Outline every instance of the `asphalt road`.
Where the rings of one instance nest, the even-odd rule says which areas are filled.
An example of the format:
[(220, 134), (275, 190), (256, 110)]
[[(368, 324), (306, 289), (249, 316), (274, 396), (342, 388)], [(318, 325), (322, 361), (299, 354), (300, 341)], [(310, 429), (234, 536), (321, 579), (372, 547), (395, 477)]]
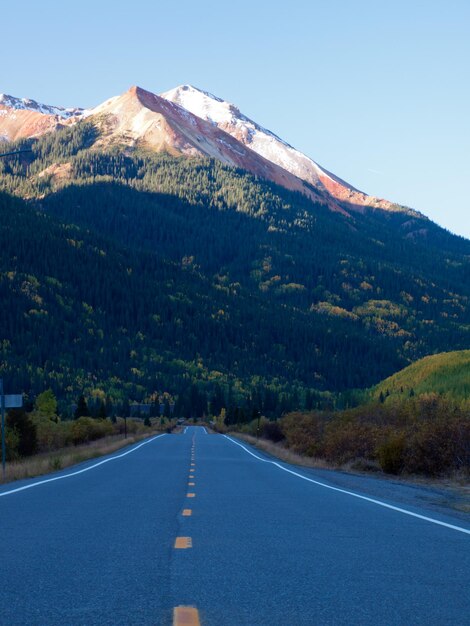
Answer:
[(359, 479), (352, 490), (339, 487), (335, 476), (273, 462), (255, 449), (220, 435), (208, 435), (203, 428), (189, 427), (183, 435), (164, 435), (97, 461), (91, 461), (43, 478), (4, 485), (0, 490), (0, 624), (63, 625), (172, 625), (174, 606), (196, 606), (202, 626), (275, 625), (470, 625), (470, 521), (423, 507), (403, 504), (399, 485), (384, 490), (384, 498), (361, 491)]

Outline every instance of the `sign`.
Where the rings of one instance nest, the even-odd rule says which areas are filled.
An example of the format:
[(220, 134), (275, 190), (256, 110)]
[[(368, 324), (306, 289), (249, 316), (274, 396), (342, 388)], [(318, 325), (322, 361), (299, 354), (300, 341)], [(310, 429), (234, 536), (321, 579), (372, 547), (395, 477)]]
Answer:
[(5, 394), (4, 397), (5, 405), (4, 403), (5, 408), (9, 409), (10, 408), (19, 408), (23, 406), (23, 398), (22, 394)]

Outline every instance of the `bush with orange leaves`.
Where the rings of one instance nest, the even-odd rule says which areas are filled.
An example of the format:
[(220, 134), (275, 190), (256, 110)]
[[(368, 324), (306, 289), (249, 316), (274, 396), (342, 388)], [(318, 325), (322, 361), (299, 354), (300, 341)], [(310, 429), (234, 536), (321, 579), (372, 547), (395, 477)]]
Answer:
[(370, 404), (340, 412), (327, 413), (317, 412), (297, 412), (284, 415), (279, 424), (285, 439), (284, 445), (299, 454), (320, 458), (337, 465), (353, 462), (367, 467), (367, 463), (378, 465), (385, 473), (400, 474), (422, 474), (430, 476), (447, 475), (457, 473), (470, 475), (470, 407), (468, 402), (458, 402), (434, 393), (429, 393), (400, 402), (393, 401), (375, 404)]

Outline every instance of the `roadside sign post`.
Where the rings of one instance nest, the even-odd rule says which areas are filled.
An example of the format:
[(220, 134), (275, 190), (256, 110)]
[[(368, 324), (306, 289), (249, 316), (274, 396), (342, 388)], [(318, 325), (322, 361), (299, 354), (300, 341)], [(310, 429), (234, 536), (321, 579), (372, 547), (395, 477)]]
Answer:
[(11, 394), (5, 395), (4, 390), (3, 378), (0, 378), (0, 398), (1, 420), (2, 455), (2, 471), (3, 481), (5, 478), (6, 452), (6, 443), (5, 420), (5, 408), (21, 408), (23, 404), (22, 394)]
[(5, 400), (3, 384), (3, 380), (4, 379), (0, 378), (0, 392), (1, 414), (1, 424), (2, 446), (2, 471), (3, 481), (5, 478), (5, 471), (6, 453), (5, 430)]

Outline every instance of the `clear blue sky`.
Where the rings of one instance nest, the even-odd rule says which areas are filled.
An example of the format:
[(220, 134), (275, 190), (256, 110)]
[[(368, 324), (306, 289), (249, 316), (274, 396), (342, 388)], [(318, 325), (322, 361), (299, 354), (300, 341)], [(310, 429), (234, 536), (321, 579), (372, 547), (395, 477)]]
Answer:
[(417, 208), (448, 229), (470, 238), (470, 0), (292, 0), (288, 2), (185, 0), (172, 1), (144, 0), (82, 0), (68, 3), (51, 0), (24, 0), (20, 3), (2, 3), (0, 91), (19, 97), (30, 97), (49, 104), (91, 107), (135, 84), (158, 93), (187, 82), (236, 103), (243, 112), (363, 191)]

